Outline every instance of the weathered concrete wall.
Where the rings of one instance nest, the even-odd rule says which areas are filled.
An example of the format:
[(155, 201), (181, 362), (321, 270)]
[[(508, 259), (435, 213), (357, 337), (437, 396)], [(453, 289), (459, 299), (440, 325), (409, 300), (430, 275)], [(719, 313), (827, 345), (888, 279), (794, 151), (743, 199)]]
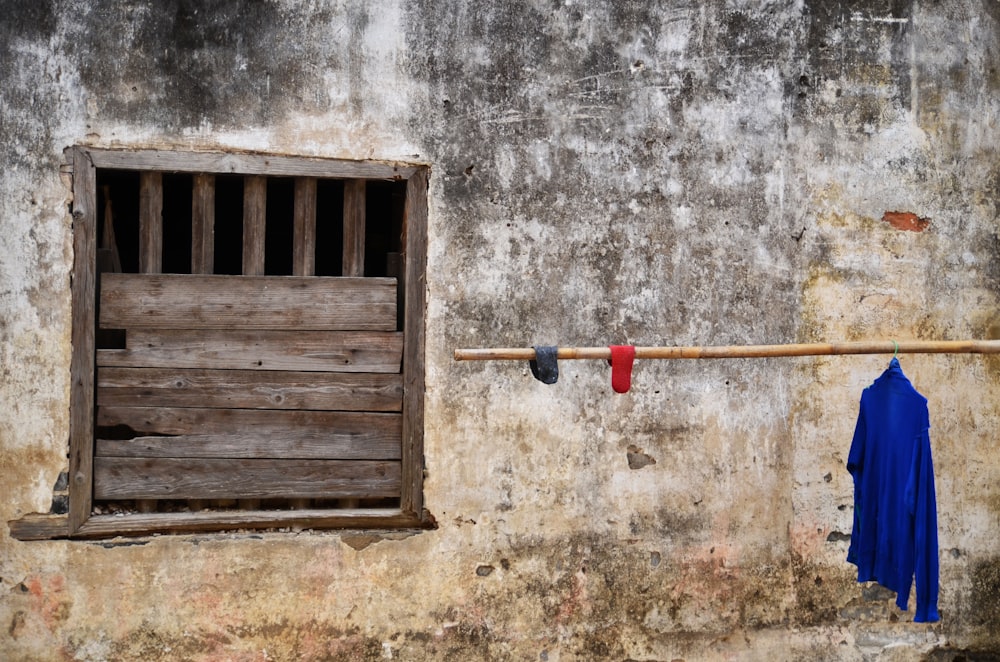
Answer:
[(998, 231), (1000, 78), (1000, 11), (992, 0), (553, 2), (242, 2), (50, 0), (0, 3), (0, 486), (0, 522), (47, 509), (65, 460), (68, 415), (70, 219), (58, 162), (66, 145), (244, 149), (334, 157), (414, 160), (431, 164), (425, 499), (440, 528), (373, 539), (355, 533), (163, 536), (120, 543), (16, 542), (0, 529), (0, 657), (7, 660), (586, 659), (951, 659), (962, 649), (969, 660), (1000, 650), (1000, 359), (972, 356), (904, 356), (904, 370), (930, 401), (939, 499), (943, 621), (913, 625), (882, 590), (857, 585), (844, 559), (851, 520), (851, 483), (844, 466), (861, 390), (885, 368), (885, 357), (637, 363), (632, 393), (612, 394), (606, 365), (565, 361), (555, 387), (534, 382), (523, 364), (455, 364), (452, 349), (477, 346), (772, 343), (847, 339), (1000, 337)]

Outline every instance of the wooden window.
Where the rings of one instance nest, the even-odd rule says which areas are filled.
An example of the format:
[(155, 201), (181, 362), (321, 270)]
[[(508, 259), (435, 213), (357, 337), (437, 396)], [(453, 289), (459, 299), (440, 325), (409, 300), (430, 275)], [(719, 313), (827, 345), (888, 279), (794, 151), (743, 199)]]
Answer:
[(18, 538), (85, 537), (248, 528), (420, 527), (430, 523), (422, 504), (423, 371), (427, 169), (420, 166), (257, 155), (106, 150), (71, 148), (75, 260), (72, 281), (73, 329), (69, 513), (63, 517), (30, 516), (11, 524)]

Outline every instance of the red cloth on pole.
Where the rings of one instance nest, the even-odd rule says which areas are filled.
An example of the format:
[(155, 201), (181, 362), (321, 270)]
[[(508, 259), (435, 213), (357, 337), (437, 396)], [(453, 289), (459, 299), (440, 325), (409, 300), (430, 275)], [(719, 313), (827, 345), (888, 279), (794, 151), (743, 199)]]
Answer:
[(627, 393), (630, 389), (632, 368), (635, 355), (635, 346), (619, 346), (613, 345), (609, 347), (611, 351), (612, 383), (613, 390), (618, 393)]

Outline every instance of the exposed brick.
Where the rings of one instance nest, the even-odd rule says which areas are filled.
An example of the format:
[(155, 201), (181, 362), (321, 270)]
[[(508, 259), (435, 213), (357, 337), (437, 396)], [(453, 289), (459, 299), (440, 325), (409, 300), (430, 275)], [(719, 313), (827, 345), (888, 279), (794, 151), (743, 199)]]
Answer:
[(894, 228), (898, 230), (917, 232), (922, 232), (927, 229), (930, 223), (930, 219), (920, 217), (911, 212), (887, 211), (883, 214), (882, 220), (888, 223)]

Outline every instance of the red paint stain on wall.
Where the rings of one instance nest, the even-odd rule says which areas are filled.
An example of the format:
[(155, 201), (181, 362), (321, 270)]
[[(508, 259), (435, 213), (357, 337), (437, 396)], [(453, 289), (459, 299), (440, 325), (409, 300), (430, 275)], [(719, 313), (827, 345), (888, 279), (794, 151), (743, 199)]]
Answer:
[(46, 580), (40, 577), (31, 577), (25, 580), (22, 584), (30, 595), (30, 608), (32, 615), (43, 623), (50, 632), (54, 632), (59, 625), (68, 619), (72, 603), (71, 599), (66, 595), (65, 578), (59, 575), (53, 575)]
[(882, 221), (889, 223), (892, 227), (898, 230), (917, 232), (922, 232), (930, 225), (930, 219), (926, 218), (922, 218), (911, 212), (887, 211), (883, 214)]

